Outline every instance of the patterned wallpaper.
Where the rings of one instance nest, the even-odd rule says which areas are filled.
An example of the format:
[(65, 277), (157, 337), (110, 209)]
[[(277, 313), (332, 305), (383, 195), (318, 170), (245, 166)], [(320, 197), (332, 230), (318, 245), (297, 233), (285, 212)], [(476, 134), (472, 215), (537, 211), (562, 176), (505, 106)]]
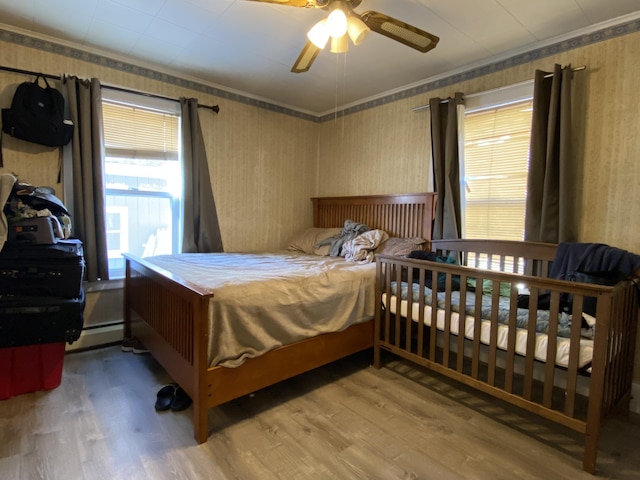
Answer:
[[(181, 96), (196, 97), (205, 105), (220, 104), (220, 113), (216, 114), (207, 108), (200, 111), (200, 119), (206, 146), (224, 245), (227, 250), (261, 250), (283, 248), (297, 231), (312, 224), (312, 205), (309, 199), (317, 190), (316, 166), (317, 150), (317, 124), (288, 114), (217, 96), (170, 82), (164, 79), (112, 67), (108, 62), (88, 61), (81, 55), (68, 55), (66, 50), (61, 53), (54, 53), (46, 48), (32, 48), (27, 41), (21, 43), (0, 41), (0, 65), (25, 70), (55, 74), (64, 72), (86, 78), (97, 77), (104, 85), (114, 85), (177, 99)], [(0, 168), (0, 173), (14, 172), (23, 180), (36, 185), (49, 185), (55, 188), (59, 196), (63, 196), (63, 187), (57, 181), (59, 150), (25, 142), (5, 135), (3, 139), (4, 168)], [(0, 70), (0, 105), (9, 107), (16, 85), (32, 77)]]
[(448, 97), (459, 91), (469, 95), (533, 79), (535, 69), (550, 70), (555, 63), (587, 67), (574, 75), (574, 151), (582, 160), (582, 168), (577, 177), (580, 211), (580, 240), (607, 243), (640, 253), (640, 223), (630, 218), (636, 208), (640, 208), (640, 189), (636, 188), (640, 173), (640, 134), (640, 97), (637, 92), (637, 80), (640, 75), (640, 31), (556, 54), (441, 88), (322, 123), (320, 128), (319, 179), (319, 195), (339, 195), (349, 193), (405, 193), (424, 190), (427, 186), (428, 170), (428, 110), (413, 112), (412, 107), (426, 104), (431, 96)]

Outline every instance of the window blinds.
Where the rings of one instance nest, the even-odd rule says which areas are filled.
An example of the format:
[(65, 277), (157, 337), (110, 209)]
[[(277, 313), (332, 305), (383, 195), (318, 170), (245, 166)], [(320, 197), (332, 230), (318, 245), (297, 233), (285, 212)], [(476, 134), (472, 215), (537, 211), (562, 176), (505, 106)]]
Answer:
[(465, 189), (465, 237), (519, 240), (524, 239), (524, 220), (532, 107), (531, 100), (465, 114), (465, 149), (464, 153)]
[(104, 101), (103, 108), (105, 149), (108, 156), (123, 157), (133, 159), (178, 160), (179, 117), (174, 114), (141, 108), (136, 106), (114, 103)]

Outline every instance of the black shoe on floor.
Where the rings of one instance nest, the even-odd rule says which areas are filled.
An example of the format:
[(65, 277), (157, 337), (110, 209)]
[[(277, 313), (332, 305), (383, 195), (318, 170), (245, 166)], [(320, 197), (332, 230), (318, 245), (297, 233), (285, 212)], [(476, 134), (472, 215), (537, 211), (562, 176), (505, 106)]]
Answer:
[(176, 397), (176, 393), (179, 387), (175, 384), (171, 384), (163, 386), (158, 392), (155, 406), (155, 411), (164, 411), (170, 409)]
[(171, 403), (170, 407), (172, 411), (181, 411), (187, 409), (191, 404), (192, 402), (191, 398), (187, 394), (182, 388), (178, 386), (175, 391), (175, 395)]

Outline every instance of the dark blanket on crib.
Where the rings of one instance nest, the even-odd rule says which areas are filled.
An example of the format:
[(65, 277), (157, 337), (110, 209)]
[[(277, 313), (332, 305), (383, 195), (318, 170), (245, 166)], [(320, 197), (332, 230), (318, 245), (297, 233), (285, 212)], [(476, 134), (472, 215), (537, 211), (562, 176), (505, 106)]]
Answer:
[[(498, 314), (498, 324), (509, 324), (510, 299), (506, 297), (499, 297)], [(563, 312), (558, 315), (558, 336), (569, 337), (571, 326), (571, 315)], [(548, 333), (550, 315), (548, 310), (537, 310), (536, 331), (542, 333)], [(492, 312), (492, 295), (482, 295), (481, 300), (481, 319), (490, 319)], [(467, 292), (465, 301), (464, 314), (475, 317), (476, 294), (472, 292)], [(529, 321), (529, 310), (524, 308), (517, 308), (517, 315), (516, 322), (518, 328), (526, 329)], [(460, 314), (460, 291), (452, 291), (451, 296), (451, 310)], [(423, 292), (425, 304), (432, 306), (433, 294), (431, 288), (425, 287)], [(412, 283), (412, 301), (417, 302), (420, 295), (419, 284)], [(437, 308), (445, 308), (445, 292), (437, 292)], [(408, 286), (407, 282), (401, 282), (401, 298), (406, 301), (408, 297)], [(391, 282), (391, 293), (396, 296), (397, 288), (397, 282)]]
[(575, 280), (576, 274), (580, 273), (602, 278), (619, 279), (630, 278), (640, 267), (640, 256), (618, 248), (599, 243), (585, 243), (565, 242), (559, 244), (548, 277), (563, 280)]
[[(640, 267), (640, 256), (621, 249), (600, 243), (589, 243), (565, 242), (559, 244), (548, 277), (557, 279), (612, 286), (622, 280), (633, 277)], [(583, 311), (593, 317), (596, 313), (596, 298), (588, 297), (584, 299)], [(563, 294), (560, 299), (561, 305), (564, 310), (571, 314), (573, 298), (570, 294)], [(640, 291), (638, 298), (640, 306)]]

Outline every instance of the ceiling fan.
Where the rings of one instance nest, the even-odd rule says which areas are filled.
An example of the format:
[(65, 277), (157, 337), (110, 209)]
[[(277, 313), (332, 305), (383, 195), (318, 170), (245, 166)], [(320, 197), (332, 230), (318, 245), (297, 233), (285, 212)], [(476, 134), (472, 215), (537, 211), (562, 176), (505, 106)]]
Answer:
[(347, 51), (349, 37), (356, 46), (360, 44), (371, 30), (422, 52), (426, 52), (434, 48), (439, 41), (439, 37), (396, 19), (375, 11), (369, 11), (359, 14), (352, 10), (361, 4), (362, 0), (248, 0), (257, 2), (277, 4), (296, 7), (326, 9), (330, 11), (329, 16), (313, 26), (307, 35), (308, 39), (291, 70), (294, 74), (308, 71), (316, 57), (330, 39), (332, 52), (341, 53)]

